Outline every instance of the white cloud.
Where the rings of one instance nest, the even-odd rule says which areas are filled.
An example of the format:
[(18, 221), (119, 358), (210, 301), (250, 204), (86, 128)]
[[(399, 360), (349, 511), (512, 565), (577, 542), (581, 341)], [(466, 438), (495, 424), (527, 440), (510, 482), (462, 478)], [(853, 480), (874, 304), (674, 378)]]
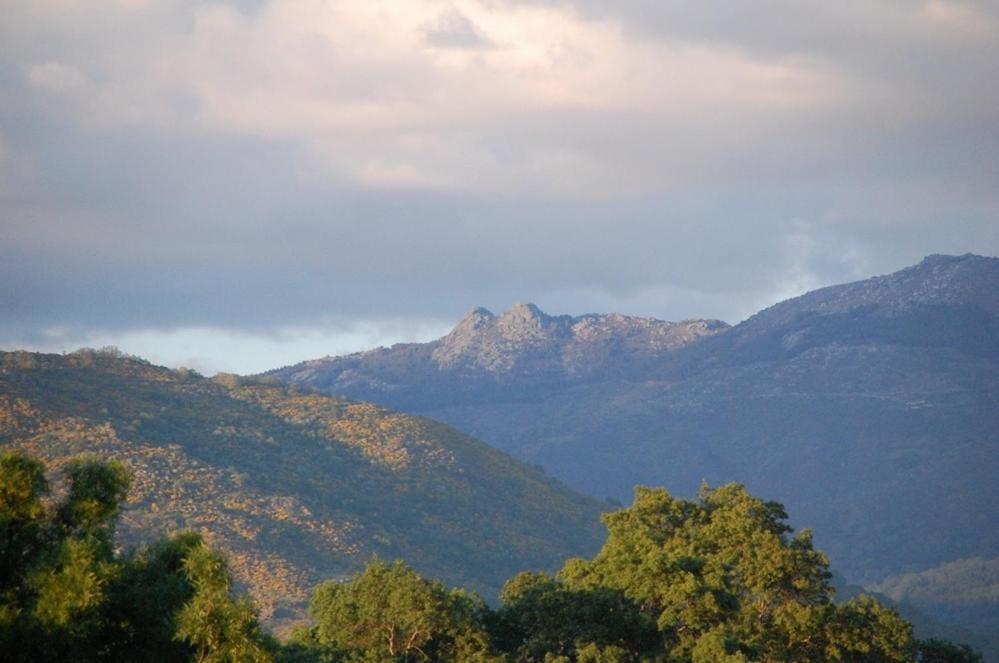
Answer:
[(124, 352), (140, 356), (158, 365), (192, 368), (209, 376), (218, 372), (255, 373), (319, 356), (345, 354), (403, 341), (428, 341), (440, 337), (449, 330), (449, 322), (434, 320), (355, 320), (348, 323), (332, 321), (322, 328), (294, 327), (281, 327), (270, 333), (251, 333), (228, 329), (207, 327), (185, 327), (173, 329), (138, 329), (124, 332), (75, 329), (65, 326), (47, 328), (38, 342), (26, 342), (22, 339), (9, 339), (1, 347), (5, 349), (19, 348), (47, 352), (70, 352), (82, 347), (117, 347)]

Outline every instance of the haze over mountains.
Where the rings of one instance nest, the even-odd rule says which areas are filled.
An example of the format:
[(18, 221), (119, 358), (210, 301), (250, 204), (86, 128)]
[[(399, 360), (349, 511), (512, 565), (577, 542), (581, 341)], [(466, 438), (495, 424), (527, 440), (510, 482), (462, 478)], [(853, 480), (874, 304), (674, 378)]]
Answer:
[(889, 275), (815, 291), (775, 305), (734, 326), (706, 319), (675, 323), (616, 315), (550, 316), (530, 305), (519, 305), (499, 316), (476, 308), (446, 337), (427, 344), (403, 344), (347, 356), (315, 360), (271, 372), (273, 377), (443, 420), (553, 474), (583, 492), (626, 500), (634, 484), (664, 485), (680, 494), (692, 494), (700, 482), (742, 481), (755, 492), (786, 503), (797, 527), (815, 527), (817, 545), (829, 552), (834, 566), (855, 582), (876, 582), (892, 574), (922, 571), (960, 559), (997, 556), (999, 549), (999, 347), (999, 259), (972, 255), (930, 256), (917, 265)]

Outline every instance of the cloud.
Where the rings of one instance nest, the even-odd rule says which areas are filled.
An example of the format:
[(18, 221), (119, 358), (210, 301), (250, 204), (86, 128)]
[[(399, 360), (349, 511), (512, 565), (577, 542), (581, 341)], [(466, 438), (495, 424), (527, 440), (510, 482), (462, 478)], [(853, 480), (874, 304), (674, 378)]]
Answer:
[(492, 45), (469, 18), (453, 8), (441, 12), (435, 20), (424, 25), (425, 40), (428, 45), (439, 48), (452, 49), (472, 49), (488, 47)]
[(448, 320), (477, 304), (504, 310), (512, 301), (533, 300), (555, 313), (612, 310), (671, 318), (710, 316), (735, 320), (803, 288), (892, 271), (933, 252), (999, 252), (999, 77), (999, 16), (993, 4), (955, 1), (864, 3), (788, 2), (722, 3), (466, 0), (193, 2), (40, 0), (0, 4), (0, 317), (0, 338), (45, 343), (42, 330), (58, 327), (119, 338), (183, 329), (260, 338), (284, 328), (321, 330), (332, 321)]
[[(44, 330), (30, 345), (34, 350), (52, 353), (71, 352), (83, 347), (101, 348), (111, 346), (120, 348), (160, 365), (191, 368), (210, 376), (219, 372), (260, 373), (272, 368), (296, 363), (306, 357), (346, 354), (406, 340), (428, 341), (443, 335), (449, 328), (439, 320), (408, 320), (352, 321), (328, 320), (322, 329), (281, 327), (266, 333), (254, 333), (222, 328), (188, 327), (169, 329), (136, 329), (125, 331), (55, 327)], [(9, 343), (0, 343), (0, 348), (17, 347)]]

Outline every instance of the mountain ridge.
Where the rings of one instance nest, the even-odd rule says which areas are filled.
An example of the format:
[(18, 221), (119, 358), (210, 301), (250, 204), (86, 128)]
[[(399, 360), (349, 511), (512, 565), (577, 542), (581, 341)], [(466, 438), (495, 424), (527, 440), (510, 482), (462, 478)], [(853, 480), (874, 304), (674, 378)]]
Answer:
[[(657, 354), (647, 344), (629, 357), (626, 345), (618, 341), (608, 369), (552, 376), (541, 371), (504, 381), (482, 372), (445, 372), (449, 386), (438, 369), (420, 370), (440, 341), (404, 346), (406, 359), (393, 366), (391, 348), (325, 363), (336, 367), (325, 375), (320, 364), (307, 376), (285, 368), (269, 375), (443, 420), (529, 462), (539, 463), (577, 489), (625, 500), (633, 483), (666, 485), (682, 494), (693, 494), (701, 478), (716, 483), (738, 480), (785, 503), (830, 538), (822, 544), (852, 581), (875, 582), (886, 575), (916, 571), (956, 559), (995, 554), (999, 496), (988, 473), (998, 472), (999, 392), (999, 257), (959, 256), (930, 255), (918, 264), (883, 276), (820, 289), (773, 305), (732, 327), (726, 325)], [(878, 536), (857, 517), (866, 503), (886, 500), (896, 524)], [(921, 540), (899, 528), (920, 510), (940, 535)], [(822, 505), (820, 487), (851, 505), (854, 513), (840, 516)], [(496, 324), (490, 312), (479, 308), (468, 326), (479, 335)], [(945, 495), (939, 482), (971, 482), (956, 495)], [(908, 482), (930, 482), (922, 494)], [(521, 316), (538, 314), (525, 306)], [(545, 315), (545, 323), (564, 317)]]
[(627, 374), (674, 350), (728, 329), (728, 324), (718, 320), (694, 319), (677, 322), (618, 314), (548, 315), (531, 303), (518, 303), (499, 316), (480, 306), (471, 310), (443, 337), (427, 343), (405, 343), (337, 357), (325, 357), (266, 372), (260, 375), (318, 388), (334, 393), (346, 390), (356, 395), (394, 392), (411, 377), (417, 374), (422, 396), (443, 392), (455, 397), (474, 398), (479, 391), (474, 383), (480, 381), (525, 392), (548, 385), (565, 384), (604, 374)]

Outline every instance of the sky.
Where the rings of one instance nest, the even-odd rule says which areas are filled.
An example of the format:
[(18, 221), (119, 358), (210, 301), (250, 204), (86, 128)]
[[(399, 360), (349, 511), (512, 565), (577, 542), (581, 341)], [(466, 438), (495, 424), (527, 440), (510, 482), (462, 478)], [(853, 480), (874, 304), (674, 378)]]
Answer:
[(252, 0), (205, 2), (190, 0), (0, 0), (0, 347), (59, 352), (111, 344), (164, 365), (249, 373), (329, 354), (440, 336), (476, 305), (502, 312), (516, 302), (533, 302), (549, 313), (617, 312), (668, 319), (719, 318), (734, 323), (775, 302), (818, 287), (896, 271), (932, 253), (999, 255), (999, 2), (958, 1), (668, 0)]

